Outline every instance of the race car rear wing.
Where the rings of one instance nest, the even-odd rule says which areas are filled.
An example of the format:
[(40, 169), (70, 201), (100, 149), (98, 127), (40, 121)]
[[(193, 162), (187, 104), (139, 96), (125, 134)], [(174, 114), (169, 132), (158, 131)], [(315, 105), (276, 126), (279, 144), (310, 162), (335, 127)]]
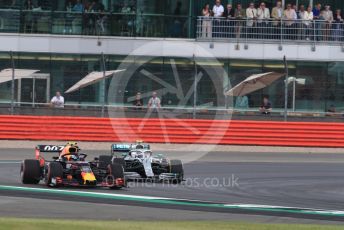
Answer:
[(132, 150), (139, 149), (151, 150), (150, 149), (150, 145), (148, 144), (141, 143), (137, 144), (123, 143), (116, 143), (111, 145), (111, 152), (112, 154), (119, 153), (126, 153)]
[(45, 160), (41, 153), (59, 153), (63, 150), (65, 146), (51, 145), (37, 145), (35, 149), (35, 158), (40, 161), (40, 166), (43, 167), (45, 162)]
[(50, 145), (37, 145), (36, 148), (39, 152), (54, 153), (60, 153), (63, 149), (66, 146)]

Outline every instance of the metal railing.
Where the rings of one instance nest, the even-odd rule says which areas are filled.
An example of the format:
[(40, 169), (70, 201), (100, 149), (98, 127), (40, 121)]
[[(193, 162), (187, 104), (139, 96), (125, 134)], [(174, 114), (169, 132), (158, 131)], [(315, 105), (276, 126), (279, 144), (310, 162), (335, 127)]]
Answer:
[(293, 41), (313, 43), (324, 42), (329, 43), (342, 44), (344, 41), (344, 31), (343, 33), (344, 26), (343, 22), (330, 22), (322, 20), (302, 20), (298, 19), (292, 20), (280, 19), (282, 20), (264, 19), (232, 19), (208, 17), (198, 17), (197, 22), (197, 30), (196, 35), (198, 40), (212, 41), (217, 40), (235, 40), (239, 41), (262, 40), (277, 42), (284, 42)]
[[(141, 107), (133, 106), (126, 104), (105, 104), (105, 114), (101, 113), (102, 109), (102, 105), (95, 103), (66, 103), (64, 108), (55, 108), (51, 107), (50, 103), (41, 103), (15, 102), (14, 114), (19, 115), (47, 115), (70, 116), (94, 116), (98, 117), (102, 116), (117, 117), (135, 117), (140, 118), (147, 117), (168, 117), (172, 118), (176, 117), (183, 118), (226, 119), (230, 118), (239, 119), (252, 119), (283, 120), (284, 108), (273, 108), (271, 114), (267, 116), (260, 113), (258, 107), (246, 108), (246, 109), (231, 107), (227, 108), (219, 107), (207, 107), (199, 106), (195, 107), (189, 106), (185, 107), (171, 106), (162, 106), (159, 110), (159, 115), (155, 112), (150, 112), (147, 106)], [(298, 110), (296, 111), (288, 110), (288, 119), (295, 120), (315, 120), (319, 121), (323, 120), (334, 121), (343, 121), (343, 112), (328, 112), (316, 111)], [(0, 115), (7, 115), (11, 114), (10, 109), (10, 102), (0, 102)], [(192, 116), (194, 112), (196, 112), (196, 116)]]

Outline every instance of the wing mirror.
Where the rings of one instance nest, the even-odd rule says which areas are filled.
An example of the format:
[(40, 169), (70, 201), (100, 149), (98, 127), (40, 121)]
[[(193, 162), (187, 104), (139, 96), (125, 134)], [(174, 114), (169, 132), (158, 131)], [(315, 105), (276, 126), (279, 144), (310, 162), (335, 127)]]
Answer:
[(57, 156), (53, 156), (52, 159), (54, 160), (58, 160), (60, 158)]
[(94, 161), (99, 161), (99, 158), (98, 157), (94, 157)]

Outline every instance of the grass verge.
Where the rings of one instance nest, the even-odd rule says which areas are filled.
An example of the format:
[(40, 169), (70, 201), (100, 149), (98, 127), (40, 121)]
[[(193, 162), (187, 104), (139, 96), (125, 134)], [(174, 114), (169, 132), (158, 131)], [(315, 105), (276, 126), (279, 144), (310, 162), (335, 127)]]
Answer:
[(59, 229), (68, 230), (70, 229), (75, 230), (82, 230), (86, 229), (91, 230), (100, 230), (104, 229), (108, 230), (112, 229), (141, 230), (180, 230), (184, 229), (191, 230), (207, 230), (211, 229), (230, 230), (291, 230), (289, 229), (298, 230), (335, 230), (344, 229), (342, 226), (331, 225), (321, 225), (283, 224), (261, 224), (245, 223), (225, 222), (203, 221), (177, 221), (173, 222), (169, 221), (94, 221), (67, 220), (29, 219), (7, 218), (0, 218), (0, 230), (23, 230), (21, 229), (29, 230), (61, 230)]

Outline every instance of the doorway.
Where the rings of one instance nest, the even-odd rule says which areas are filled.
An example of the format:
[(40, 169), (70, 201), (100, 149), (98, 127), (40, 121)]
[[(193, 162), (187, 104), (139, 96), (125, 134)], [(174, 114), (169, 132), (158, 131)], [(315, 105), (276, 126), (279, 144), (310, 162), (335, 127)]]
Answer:
[(48, 74), (34, 74), (29, 77), (31, 78), (26, 78), (18, 79), (18, 93), (17, 98), (18, 96), (18, 101), (22, 105), (28, 105), (33, 107), (41, 105), (49, 102), (50, 90), (50, 75)]

